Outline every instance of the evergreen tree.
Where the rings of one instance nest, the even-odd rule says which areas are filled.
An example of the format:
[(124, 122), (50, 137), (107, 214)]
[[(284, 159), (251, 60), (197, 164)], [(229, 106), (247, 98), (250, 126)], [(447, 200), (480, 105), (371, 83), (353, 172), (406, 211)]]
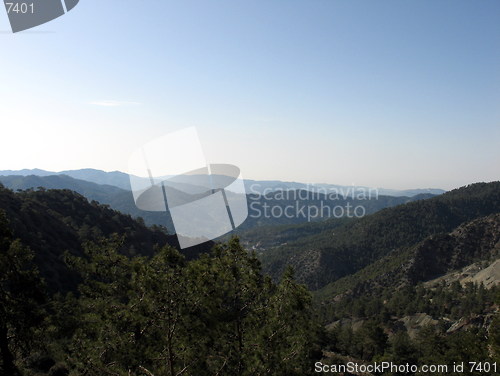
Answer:
[(44, 306), (46, 300), (43, 283), (33, 262), (33, 253), (18, 240), (14, 240), (4, 213), (0, 210), (0, 350), (1, 362), (0, 369), (4, 375), (13, 376), (21, 374), (16, 363), (16, 357), (26, 357), (36, 342), (38, 332), (42, 326), (45, 313)]

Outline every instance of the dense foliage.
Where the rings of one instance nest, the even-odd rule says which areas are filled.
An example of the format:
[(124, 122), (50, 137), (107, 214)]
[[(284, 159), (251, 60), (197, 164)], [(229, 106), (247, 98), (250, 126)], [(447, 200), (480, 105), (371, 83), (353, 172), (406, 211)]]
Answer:
[[(378, 297), (353, 299), (338, 307), (336, 314), (339, 320), (330, 326), (327, 332), (325, 348), (327, 356), (323, 362), (333, 364), (344, 364), (349, 360), (356, 359), (360, 363), (388, 361), (396, 364), (425, 365), (449, 365), (448, 372), (433, 372), (432, 375), (459, 375), (463, 372), (452, 372), (452, 364), (475, 362), (487, 367), (500, 361), (499, 313), (495, 311), (500, 302), (499, 287), (487, 291), (480, 285), (469, 284), (462, 286), (455, 282), (450, 288), (441, 285), (434, 289), (427, 289), (422, 286), (406, 289), (392, 293), (386, 291), (385, 295)], [(427, 318), (418, 330), (412, 330), (411, 326), (416, 324), (407, 319), (418, 316)], [(474, 372), (464, 372), (471, 375), (497, 374), (489, 370), (479, 369)], [(410, 373), (398, 373), (405, 376)]]
[(63, 253), (67, 251), (74, 255), (82, 255), (83, 250), (82, 243), (89, 241), (96, 241), (102, 237), (108, 237), (114, 234), (127, 235), (120, 252), (131, 255), (139, 254), (146, 255), (152, 255), (156, 245), (170, 244), (175, 246), (177, 242), (175, 236), (168, 236), (164, 228), (157, 226), (148, 229), (142, 221), (135, 220), (129, 215), (125, 215), (95, 201), (90, 202), (80, 194), (67, 190), (47, 190), (43, 189), (15, 192), (0, 186), (0, 209), (4, 210), (9, 220), (14, 237), (21, 239), (24, 244), (33, 250), (36, 263), (51, 292), (75, 290), (78, 282), (75, 274), (68, 269), (62, 258)]
[[(499, 257), (500, 217), (496, 199), (498, 185), (492, 184), (468, 186), (431, 204), (416, 202), (382, 212), (364, 220), (334, 221), (317, 224), (325, 230), (332, 226), (341, 239), (331, 249), (341, 245), (380, 251), (379, 257), (372, 261), (373, 255), (363, 255), (368, 265), (312, 294), (296, 281), (291, 267), (273, 278), (262, 272), (260, 259), (242, 247), (237, 237), (219, 245), (204, 244), (205, 249), (195, 258), (180, 253), (162, 227), (148, 228), (143, 223), (69, 191), (44, 190), (17, 192), (0, 189), (0, 375), (14, 376), (123, 375), (313, 375), (315, 361), (330, 363), (389, 361), (416, 364), (449, 364), (462, 361), (500, 362), (499, 287), (474, 282), (464, 283), (459, 268), (473, 262), (481, 271)], [(296, 265), (297, 272), (319, 272), (315, 265), (324, 261), (321, 256)], [(418, 217), (429, 211), (427, 219), (440, 230), (420, 239), (428, 225)], [(383, 251), (383, 247), (402, 242), (405, 235), (421, 240)], [(383, 226), (384, 217), (389, 225), (384, 233), (374, 234), (366, 225)], [(343, 265), (345, 274), (361, 261), (346, 257)], [(403, 223), (393, 231), (391, 221), (399, 214)], [(315, 224), (310, 224), (301, 234), (313, 233)], [(282, 228), (294, 234), (294, 226)], [(416, 222), (414, 229), (409, 231), (412, 219)], [(322, 239), (320, 233), (308, 239)]]
[(104, 375), (304, 375), (312, 369), (311, 362), (320, 353), (316, 343), (319, 328), (314, 324), (310, 293), (294, 282), (291, 270), (286, 273), (277, 285), (261, 274), (258, 260), (243, 249), (237, 239), (216, 247), (211, 255), (205, 255), (194, 261), (188, 261), (174, 248), (166, 245), (152, 257), (126, 256), (119, 253), (124, 241), (118, 237), (96, 243), (85, 243), (83, 257), (66, 254), (66, 262), (82, 277), (78, 293), (48, 297), (43, 292), (43, 284), (32, 261), (33, 253), (13, 239), (4, 220), (1, 224), (1, 290), (0, 333), (1, 369), (4, 375), (29, 374), (63, 375), (68, 374)]

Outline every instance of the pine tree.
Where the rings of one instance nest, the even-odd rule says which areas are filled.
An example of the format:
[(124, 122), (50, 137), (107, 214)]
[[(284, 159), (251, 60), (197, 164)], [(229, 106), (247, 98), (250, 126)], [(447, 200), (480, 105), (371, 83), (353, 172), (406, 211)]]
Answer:
[(43, 283), (36, 268), (33, 263), (34, 254), (18, 240), (14, 240), (4, 213), (0, 211), (0, 341), (1, 369), (4, 375), (14, 376), (21, 374), (16, 363), (16, 357), (29, 354), (31, 348), (36, 342), (37, 331), (41, 328), (45, 314), (44, 307), (46, 300)]

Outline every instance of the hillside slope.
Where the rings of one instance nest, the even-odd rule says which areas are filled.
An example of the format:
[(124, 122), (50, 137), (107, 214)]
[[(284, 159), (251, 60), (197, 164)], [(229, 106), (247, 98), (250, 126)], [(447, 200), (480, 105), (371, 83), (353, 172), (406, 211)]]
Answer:
[(51, 190), (25, 191), (16, 193), (0, 186), (0, 210), (5, 212), (15, 237), (20, 238), (23, 243), (31, 248), (35, 253), (35, 260), (52, 291), (62, 291), (73, 288), (75, 284), (75, 275), (68, 270), (63, 261), (63, 254), (67, 251), (75, 255), (82, 255), (82, 242), (91, 241), (98, 241), (103, 237), (109, 237), (113, 234), (125, 237), (121, 252), (132, 254), (153, 255), (155, 245), (171, 244), (175, 246), (177, 242), (175, 237), (167, 235), (164, 230), (158, 227), (154, 228), (148, 228), (142, 223), (126, 215), (94, 202), (90, 203), (86, 198), (74, 192), (67, 190)]
[(278, 279), (288, 264), (294, 266), (297, 278), (312, 289), (318, 289), (338, 279), (353, 273), (380, 259), (395, 249), (412, 246), (429, 236), (452, 231), (461, 224), (481, 217), (500, 212), (500, 182), (472, 184), (429, 199), (412, 202), (392, 208), (384, 209), (374, 214), (346, 223), (339, 227), (322, 229), (321, 233), (300, 239), (264, 253), (262, 257), (264, 269)]
[[(364, 294), (378, 294), (382, 290), (387, 288), (396, 289), (406, 286), (414, 286), (421, 282), (428, 282), (427, 286), (434, 286), (444, 282), (448, 285), (456, 281), (461, 281), (463, 285), (468, 282), (486, 282), (488, 277), (494, 276), (497, 261), (500, 257), (500, 214), (495, 214), (465, 223), (448, 233), (432, 235), (412, 247), (405, 247), (395, 250), (352, 275), (340, 279), (328, 285), (315, 293), (320, 300), (327, 301), (335, 300), (338, 296), (349, 294), (357, 296)], [(490, 280), (487, 287), (491, 288), (497, 284), (497, 281)], [(470, 271), (465, 275), (457, 272), (467, 267)]]
[(399, 248), (354, 274), (340, 279), (314, 293), (319, 316), (327, 328), (328, 346), (325, 361), (338, 362), (348, 356), (360, 358), (366, 361), (382, 356), (387, 360), (396, 359), (400, 362), (442, 363), (462, 361), (469, 362), (473, 358), (486, 359), (494, 353), (487, 345), (499, 330), (498, 311), (500, 287), (499, 265), (500, 257), (500, 213), (465, 222), (450, 232), (430, 236), (413, 246)]
[(147, 225), (151, 225), (155, 224), (165, 226), (170, 232), (174, 232), (171, 218), (169, 214), (164, 212), (150, 212), (139, 210), (136, 206), (131, 191), (119, 188), (113, 185), (98, 184), (93, 182), (78, 179), (62, 174), (45, 176), (30, 175), (24, 176), (18, 175), (0, 176), (0, 183), (6, 187), (15, 191), (20, 190), (36, 189), (40, 187), (47, 189), (66, 189), (74, 191), (84, 196), (90, 201), (94, 200), (102, 204), (110, 205), (114, 209), (126, 214), (129, 214), (135, 218), (142, 217)]

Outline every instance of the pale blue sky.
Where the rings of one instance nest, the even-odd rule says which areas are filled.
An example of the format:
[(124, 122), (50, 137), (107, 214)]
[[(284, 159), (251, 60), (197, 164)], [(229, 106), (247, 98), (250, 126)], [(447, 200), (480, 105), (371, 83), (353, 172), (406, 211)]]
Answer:
[(106, 170), (126, 170), (129, 153), (144, 141), (187, 126), (197, 126), (209, 162), (236, 163), (246, 178), (367, 185), (394, 188), (438, 187), (447, 189), (474, 182), (500, 180), (500, 2), (495, 0), (471, 1), (396, 1), (276, 0), (178, 1), (81, 0), (79, 6), (61, 18), (24, 33), (11, 34), (5, 12), (0, 12), (0, 129), (0, 169), (39, 168), (57, 170), (91, 167)]

